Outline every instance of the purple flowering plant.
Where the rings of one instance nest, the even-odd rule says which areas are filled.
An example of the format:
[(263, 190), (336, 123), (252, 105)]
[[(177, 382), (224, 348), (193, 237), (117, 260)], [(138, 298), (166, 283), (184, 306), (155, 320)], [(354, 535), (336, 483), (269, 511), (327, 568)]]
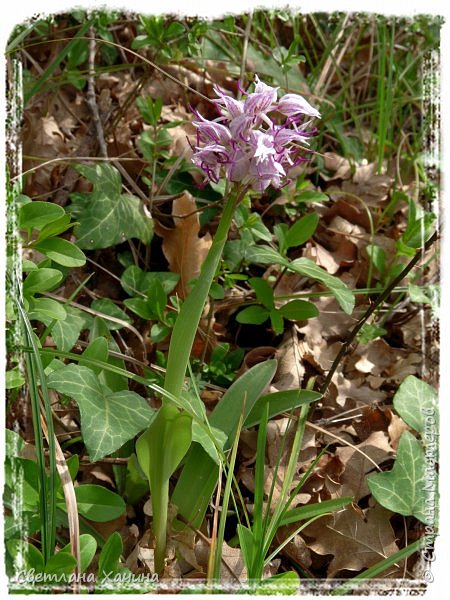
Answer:
[[(215, 88), (218, 97), (215, 102), (220, 114), (215, 120), (208, 120), (196, 113), (197, 138), (191, 161), (205, 173), (205, 185), (209, 182), (217, 183), (222, 176), (230, 183), (218, 227), (196, 283), (182, 304), (173, 329), (168, 354), (163, 393), (163, 402), (157, 416), (135, 444), (138, 459), (149, 480), (153, 511), (153, 529), (155, 537), (155, 568), (157, 573), (162, 573), (165, 559), (169, 495), (169, 480), (190, 448), (192, 437), (192, 422), (197, 421), (216, 448), (217, 442), (208, 425), (181, 400), (189, 358), (200, 319), (223, 252), (236, 207), (250, 188), (262, 193), (270, 184), (279, 189), (289, 183), (288, 174), (290, 169), (304, 159), (302, 155), (314, 130), (310, 128), (311, 118), (320, 116), (319, 112), (298, 94), (286, 94), (278, 101), (278, 89), (264, 84), (256, 75), (254, 92), (244, 92), (243, 100), (237, 100)], [(176, 488), (172, 500), (184, 517), (192, 521), (190, 495)], [(209, 475), (204, 482), (200, 481), (198, 496), (208, 502), (216, 483)], [(207, 453), (204, 464), (211, 471)], [(193, 485), (187, 464), (187, 469), (189, 485)], [(201, 466), (195, 462), (194, 471)]]
[(288, 173), (291, 168), (305, 160), (303, 153), (309, 143), (309, 139), (317, 131), (311, 128), (311, 118), (320, 118), (320, 112), (299, 95), (288, 93), (278, 100), (278, 89), (265, 84), (256, 74), (254, 92), (243, 92), (243, 100), (237, 100), (227, 95), (215, 85), (214, 89), (218, 97), (214, 102), (221, 116), (213, 120), (207, 120), (194, 110), (197, 118), (193, 123), (197, 130), (197, 139), (193, 151), (192, 162), (205, 173), (205, 184), (209, 182), (217, 183), (222, 176), (232, 183), (239, 183), (256, 191), (263, 192), (270, 184), (279, 189), (289, 183)]

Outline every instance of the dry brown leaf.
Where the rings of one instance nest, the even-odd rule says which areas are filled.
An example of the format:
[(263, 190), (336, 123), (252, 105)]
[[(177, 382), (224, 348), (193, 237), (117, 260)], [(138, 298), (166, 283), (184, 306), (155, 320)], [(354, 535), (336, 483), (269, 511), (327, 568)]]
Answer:
[[(309, 568), (311, 564), (311, 555), (310, 551), (301, 535), (297, 534), (282, 550), (282, 554), (288, 557), (303, 568)], [(299, 527), (297, 522), (290, 525), (282, 527), (277, 531), (276, 538), (276, 542), (280, 544)]]
[(195, 201), (192, 195), (188, 192), (184, 192), (184, 194), (173, 201), (172, 212), (175, 228), (171, 229), (166, 227), (155, 221), (155, 232), (163, 239), (162, 246), (163, 252), (169, 264), (169, 271), (180, 274), (180, 281), (177, 288), (177, 292), (181, 298), (186, 298), (188, 291), (188, 284), (199, 275), (201, 266), (208, 252), (212, 242), (211, 236), (207, 233), (204, 237), (199, 237), (200, 228), (199, 217)]
[(325, 269), (329, 274), (334, 274), (338, 271), (340, 267), (340, 263), (335, 259), (334, 255), (319, 243), (315, 242), (314, 245), (308, 244), (304, 252), (304, 256), (308, 258), (317, 264)]
[[(222, 546), (222, 550), (221, 573), (220, 578), (222, 583), (235, 583), (247, 580), (247, 573), (242, 555), (241, 549), (230, 547), (225, 541)], [(210, 554), (211, 546), (203, 538), (199, 538), (196, 543), (195, 548), (195, 553), (198, 564), (206, 574)]]
[(368, 509), (363, 517), (351, 507), (343, 510), (332, 516), (320, 519), (304, 530), (304, 534), (316, 539), (307, 545), (315, 552), (321, 555), (332, 554), (334, 557), (328, 567), (327, 575), (331, 578), (342, 570), (360, 571), (371, 566), (398, 551), (398, 547), (395, 541), (395, 535), (389, 521), (390, 512), (378, 505), (374, 508)]
[(305, 369), (302, 363), (303, 358), (302, 353), (302, 348), (300, 344), (295, 326), (286, 332), (282, 342), (279, 347), (276, 353), (276, 357), (278, 360), (278, 367), (272, 384), (270, 388), (270, 392), (280, 391), (284, 390), (301, 389), (304, 375)]
[(351, 166), (349, 161), (335, 153), (331, 152), (328, 152), (324, 154), (325, 159), (324, 164), (326, 169), (335, 173), (331, 176), (325, 175), (322, 171), (321, 175), (326, 181), (330, 181), (338, 179), (345, 179), (350, 178), (351, 174)]
[[(367, 439), (354, 447), (344, 446), (337, 449), (335, 454), (340, 460), (344, 467), (340, 480), (342, 486), (339, 495), (344, 496), (348, 495), (353, 496), (356, 502), (370, 493), (367, 484), (367, 474), (375, 469), (374, 462), (378, 465), (388, 458), (393, 455), (393, 450), (389, 443), (386, 433), (382, 431), (375, 431)], [(355, 449), (355, 448), (363, 452), (369, 459)]]

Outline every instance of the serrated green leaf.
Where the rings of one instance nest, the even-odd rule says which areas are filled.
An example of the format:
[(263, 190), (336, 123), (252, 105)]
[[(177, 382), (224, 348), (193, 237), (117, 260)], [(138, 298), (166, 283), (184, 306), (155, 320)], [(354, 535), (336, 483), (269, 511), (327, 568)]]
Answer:
[[(390, 510), (405, 516), (414, 516), (423, 523), (430, 523), (430, 515), (434, 508), (433, 504), (429, 505), (430, 494), (434, 496), (436, 481), (435, 477), (426, 479), (426, 462), (425, 455), (419, 441), (409, 431), (404, 431), (399, 442), (396, 460), (391, 471), (370, 475), (367, 480), (368, 486), (372, 494), (379, 504)], [(431, 524), (433, 524), (433, 518), (431, 518)]]
[(300, 258), (291, 262), (288, 267), (289, 269), (316, 280), (326, 285), (333, 294), (344, 312), (347, 314), (351, 314), (353, 310), (355, 302), (355, 297), (351, 290), (338, 278), (329, 274), (321, 267), (317, 265), (312, 261), (306, 258)]
[(50, 259), (58, 264), (68, 267), (78, 267), (83, 266), (86, 262), (86, 258), (83, 252), (74, 244), (62, 238), (53, 237), (44, 240), (38, 243), (33, 244), (34, 248), (49, 257)]
[(286, 234), (285, 240), (287, 248), (299, 246), (308, 241), (312, 236), (316, 230), (319, 220), (319, 215), (316, 213), (312, 213), (302, 217), (290, 227)]
[(238, 323), (245, 324), (253, 324), (258, 325), (264, 323), (268, 319), (269, 315), (269, 311), (262, 306), (257, 305), (253, 305), (245, 308), (237, 314), (236, 319)]
[(21, 205), (19, 212), (19, 228), (34, 229), (40, 229), (50, 223), (64, 216), (66, 211), (60, 206), (51, 202), (35, 201), (37, 200)]
[(92, 370), (86, 367), (73, 364), (69, 364), (65, 368), (50, 373), (47, 386), (76, 400), (80, 409), (82, 435), (91, 460), (96, 461), (112, 453), (150, 424), (156, 413), (147, 404), (143, 398), (134, 392), (124, 390), (112, 393), (106, 386), (102, 386), (98, 378)]
[(319, 312), (316, 306), (312, 303), (307, 301), (299, 300), (292, 300), (284, 305), (278, 309), (281, 315), (285, 318), (291, 320), (298, 320), (296, 321), (304, 320), (318, 316)]
[(433, 432), (439, 429), (438, 395), (433, 387), (414, 376), (410, 375), (405, 378), (394, 396), (393, 400), (394, 408), (405, 422), (416, 431), (423, 434), (428, 424), (432, 426)]
[(71, 195), (72, 204), (69, 208), (76, 217), (79, 223), (75, 230), (78, 247), (86, 249), (100, 249), (110, 247), (132, 238), (136, 238), (147, 244), (151, 241), (153, 229), (151, 220), (142, 210), (140, 200), (132, 195), (121, 194), (121, 180), (120, 175), (114, 167), (107, 163), (100, 163), (94, 166), (75, 165), (74, 168), (93, 183), (94, 188), (91, 193), (75, 194)]

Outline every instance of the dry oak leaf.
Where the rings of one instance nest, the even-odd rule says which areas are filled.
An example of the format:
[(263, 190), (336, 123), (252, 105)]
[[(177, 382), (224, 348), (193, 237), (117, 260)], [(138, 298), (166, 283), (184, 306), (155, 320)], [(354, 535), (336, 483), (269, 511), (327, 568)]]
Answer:
[(376, 469), (375, 465), (378, 465), (394, 454), (389, 442), (386, 433), (382, 431), (375, 431), (363, 442), (353, 447), (349, 446), (345, 446), (341, 447), (336, 450), (336, 455), (340, 460), (344, 467), (343, 471), (340, 477), (341, 488), (340, 493), (341, 496), (353, 496), (356, 502), (370, 493), (366, 482), (368, 473)]
[(204, 237), (199, 237), (200, 227), (199, 216), (194, 198), (188, 191), (181, 196), (173, 200), (172, 211), (175, 228), (168, 228), (155, 221), (155, 232), (163, 238), (162, 249), (169, 264), (170, 272), (180, 273), (180, 281), (177, 288), (177, 292), (181, 298), (186, 298), (188, 291), (188, 284), (199, 275), (201, 266), (208, 252), (212, 242), (211, 236), (207, 233)]
[(315, 538), (315, 541), (308, 544), (311, 550), (321, 555), (332, 554), (334, 557), (328, 567), (327, 576), (332, 579), (341, 570), (361, 571), (388, 557), (398, 551), (398, 547), (395, 541), (395, 535), (388, 518), (392, 513), (379, 505), (367, 510), (364, 516), (351, 507), (345, 509), (332, 516), (320, 519), (304, 530), (305, 535)]

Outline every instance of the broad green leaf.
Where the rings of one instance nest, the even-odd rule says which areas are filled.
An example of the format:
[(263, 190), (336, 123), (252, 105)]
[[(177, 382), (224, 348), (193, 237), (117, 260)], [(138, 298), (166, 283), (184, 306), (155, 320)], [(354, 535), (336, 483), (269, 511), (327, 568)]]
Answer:
[(438, 395), (433, 387), (414, 376), (410, 375), (405, 378), (396, 393), (393, 399), (394, 408), (406, 423), (416, 431), (422, 434), (428, 428), (435, 432), (439, 429), (438, 406)]
[[(229, 449), (233, 443), (242, 411), (244, 412), (244, 422), (260, 396), (275, 374), (277, 363), (274, 359), (256, 365), (247, 371), (229, 387), (211, 414), (210, 419), (210, 425), (222, 431), (228, 437), (224, 445), (224, 450)], [(173, 494), (172, 501), (178, 508), (179, 513), (185, 517), (194, 527), (200, 527), (218, 479), (218, 466), (199, 444), (194, 443), (191, 448)]]
[(86, 262), (86, 258), (83, 252), (74, 244), (69, 241), (62, 238), (54, 237), (33, 245), (34, 248), (44, 254), (58, 264), (68, 267), (78, 267), (83, 266)]
[(34, 569), (36, 573), (41, 573), (44, 569), (44, 560), (41, 552), (33, 545), (23, 540), (11, 539), (6, 544), (6, 548), (18, 569), (26, 572)]
[[(158, 412), (156, 417), (145, 433), (140, 436), (136, 443), (136, 452), (140, 465), (150, 482), (159, 480), (163, 481), (169, 479), (177, 468), (190, 446), (192, 437), (192, 419), (188, 414), (180, 412), (172, 407), (163, 406)], [(155, 486), (151, 486), (151, 490), (155, 490)]]
[[(110, 355), (110, 351), (120, 353), (121, 350), (109, 330), (105, 320), (97, 316), (94, 321), (90, 329), (89, 338), (89, 342), (103, 336), (107, 341), (108, 353), (106, 362), (123, 370), (125, 369), (125, 364), (123, 359)], [(99, 377), (100, 383), (108, 388), (113, 392), (128, 390), (128, 380), (125, 376), (107, 369), (100, 371)]]
[[(216, 447), (211, 438), (204, 429), (197, 422), (193, 421), (192, 424), (192, 441), (200, 444), (210, 457), (213, 459), (215, 463), (219, 464), (219, 456)], [(214, 437), (217, 444), (222, 448), (226, 441), (226, 435), (219, 429), (215, 428), (211, 428)]]
[(260, 303), (264, 305), (269, 311), (274, 308), (273, 290), (269, 283), (265, 280), (259, 277), (254, 277), (249, 279), (249, 283), (254, 290), (255, 290), (256, 296)]
[(427, 509), (433, 511), (434, 505), (427, 502), (435, 493), (436, 478), (433, 467), (433, 477), (426, 478), (426, 458), (420, 443), (410, 432), (404, 431), (400, 439), (396, 459), (392, 470), (388, 472), (376, 473), (368, 477), (367, 481), (370, 491), (379, 504), (388, 509), (405, 516), (415, 516), (419, 521), (433, 525), (433, 517), (430, 524), (430, 514)]
[(285, 318), (291, 320), (298, 320), (296, 321), (304, 320), (318, 316), (319, 312), (316, 306), (312, 303), (307, 301), (299, 300), (292, 300), (284, 305), (278, 309), (281, 315)]
[(11, 458), (19, 455), (19, 454), (24, 447), (25, 446), (25, 442), (21, 436), (14, 431), (6, 428), (5, 433), (5, 442), (6, 458)]
[(23, 292), (25, 296), (29, 296), (33, 294), (51, 290), (55, 288), (63, 279), (63, 275), (60, 270), (42, 267), (29, 273), (23, 283)]
[(329, 201), (329, 196), (324, 193), (311, 190), (307, 190), (299, 194), (296, 194), (295, 199), (298, 202), (316, 202), (320, 203)]
[(237, 531), (239, 540), (239, 544), (241, 549), (244, 561), (248, 571), (250, 570), (253, 564), (254, 558), (255, 540), (251, 529), (238, 523), (237, 527)]
[(422, 287), (409, 282), (408, 285), (408, 293), (412, 302), (417, 303), (427, 303), (425, 304), (431, 303), (430, 297), (425, 293), (425, 289)]
[(346, 496), (311, 504), (298, 507), (287, 511), (281, 519), (280, 526), (282, 526), (304, 520), (310, 519), (337, 510), (346, 506), (354, 500), (351, 496)]
[(269, 311), (262, 306), (257, 305), (253, 305), (245, 308), (236, 315), (236, 319), (239, 323), (246, 324), (252, 324), (259, 325), (263, 323), (268, 319), (269, 315)]
[(323, 268), (317, 265), (312, 261), (306, 258), (300, 258), (293, 261), (289, 264), (289, 269), (316, 280), (326, 285), (333, 294), (344, 312), (347, 314), (351, 314), (353, 310), (355, 302), (354, 294), (352, 292), (340, 279), (327, 273)]
[(18, 366), (10, 370), (5, 373), (5, 389), (11, 389), (18, 388), (24, 386), (25, 380)]
[(70, 209), (79, 222), (75, 230), (78, 247), (86, 249), (100, 249), (110, 247), (132, 238), (137, 238), (147, 245), (151, 241), (153, 229), (151, 220), (142, 210), (140, 200), (133, 196), (121, 193), (122, 186), (120, 174), (113, 166), (107, 163), (99, 163), (94, 166), (78, 165), (73, 167), (93, 184), (93, 191), (89, 193), (78, 193), (70, 195), (72, 202)]
[(287, 412), (302, 405), (311, 403), (318, 400), (323, 396), (318, 392), (307, 390), (299, 389), (297, 390), (287, 390), (276, 392), (260, 397), (252, 409), (247, 416), (244, 422), (244, 428), (249, 428), (255, 426), (260, 422), (266, 401), (269, 405), (269, 419), (284, 412)]
[(319, 215), (316, 213), (311, 213), (301, 218), (293, 225), (289, 229), (286, 234), (285, 241), (287, 248), (299, 246), (308, 241), (312, 236), (316, 230), (319, 220)]
[(146, 272), (134, 265), (129, 265), (124, 271), (121, 277), (121, 284), (124, 290), (131, 296), (142, 294), (145, 297), (150, 286), (151, 286), (157, 281), (161, 284), (166, 294), (168, 294), (174, 290), (180, 278), (179, 273), (161, 272)]
[(256, 588), (253, 593), (256, 595), (296, 595), (299, 593), (300, 585), (300, 579), (298, 574), (294, 571), (286, 571), (262, 580), (258, 583)]
[(71, 350), (79, 338), (81, 332), (86, 326), (86, 322), (82, 312), (81, 311), (70, 306), (66, 306), (65, 309), (66, 313), (66, 317), (57, 321), (51, 328), (51, 335), (58, 349), (68, 353)]
[(52, 222), (44, 226), (39, 233), (38, 237), (36, 238), (35, 243), (38, 244), (44, 240), (48, 238), (53, 237), (59, 235), (63, 233), (75, 225), (75, 223), (71, 221), (71, 214), (64, 214), (64, 215)]
[(133, 505), (137, 504), (142, 499), (144, 495), (148, 494), (149, 488), (149, 482), (139, 465), (136, 455), (133, 453), (129, 458), (127, 464), (127, 469), (124, 494), (128, 504)]
[(118, 532), (113, 532), (109, 537), (102, 549), (99, 557), (98, 566), (98, 577), (101, 579), (109, 574), (118, 572), (120, 557), (123, 551), (123, 544), (121, 536)]
[(377, 245), (373, 244), (368, 244), (366, 247), (366, 251), (372, 262), (376, 268), (380, 273), (384, 273), (386, 269), (386, 254), (383, 248)]
[(59, 205), (49, 202), (37, 201), (33, 201), (21, 206), (19, 210), (19, 228), (22, 229), (40, 229), (50, 223), (60, 218), (64, 217), (65, 213), (64, 209)]
[(80, 409), (81, 427), (83, 438), (91, 460), (95, 461), (112, 453), (150, 424), (156, 414), (148, 405), (143, 398), (134, 392), (126, 390), (111, 393), (107, 387), (101, 384), (95, 373), (89, 368), (69, 363), (65, 368), (50, 373), (48, 380), (48, 386), (76, 400)]
[[(5, 481), (11, 488), (11, 493), (19, 493), (22, 510), (32, 511), (36, 511), (40, 501), (39, 490), (39, 470), (35, 461), (28, 459), (19, 457), (15, 457), (10, 464), (5, 464)], [(6, 496), (9, 498), (10, 494)]]
[(150, 332), (150, 336), (155, 343), (158, 343), (164, 340), (169, 334), (171, 330), (170, 327), (160, 323), (156, 323), (152, 325)]
[(140, 317), (145, 320), (152, 320), (153, 311), (148, 302), (147, 298), (135, 297), (123, 300), (126, 307), (135, 313)]
[(284, 321), (282, 316), (278, 310), (276, 309), (272, 309), (274, 310), (271, 310), (269, 315), (271, 323), (272, 328), (275, 333), (275, 334), (280, 335), (284, 330)]
[(249, 263), (253, 264), (270, 265), (276, 264), (278, 265), (287, 266), (289, 263), (281, 254), (269, 246), (263, 245), (257, 245), (246, 248), (245, 253), (245, 260)]
[[(80, 572), (84, 572), (88, 567), (92, 561), (95, 555), (97, 547), (97, 543), (95, 539), (92, 535), (88, 534), (81, 534), (80, 537)], [(60, 552), (70, 553), (70, 543), (62, 548)]]
[(30, 303), (29, 307), (28, 316), (30, 320), (41, 320), (45, 323), (48, 319), (55, 320), (53, 319), (60, 320), (66, 319), (67, 313), (63, 305), (56, 300), (49, 298), (44, 298), (40, 297), (30, 299)]
[(80, 514), (90, 520), (97, 522), (106, 522), (111, 521), (119, 517), (125, 512), (126, 506), (121, 496), (110, 490), (102, 486), (94, 484), (83, 484), (75, 487), (78, 510)]
[(69, 575), (73, 572), (77, 562), (76, 558), (68, 552), (62, 552), (52, 555), (46, 564), (44, 570), (45, 573), (60, 576)]
[(89, 363), (89, 357), (94, 359), (106, 363), (108, 362), (108, 343), (105, 337), (99, 336), (90, 342), (84, 351), (78, 362), (79, 366), (85, 366), (92, 370), (97, 376), (104, 370), (99, 367), (95, 366), (91, 366)]
[[(97, 311), (103, 315), (111, 316), (115, 318), (120, 319), (128, 323), (132, 322), (131, 318), (122, 310), (111, 300), (107, 298), (95, 299), (91, 304), (91, 308), (96, 311)], [(109, 330), (118, 330), (124, 326), (119, 323), (113, 322), (102, 316), (103, 320), (104, 319)]]

